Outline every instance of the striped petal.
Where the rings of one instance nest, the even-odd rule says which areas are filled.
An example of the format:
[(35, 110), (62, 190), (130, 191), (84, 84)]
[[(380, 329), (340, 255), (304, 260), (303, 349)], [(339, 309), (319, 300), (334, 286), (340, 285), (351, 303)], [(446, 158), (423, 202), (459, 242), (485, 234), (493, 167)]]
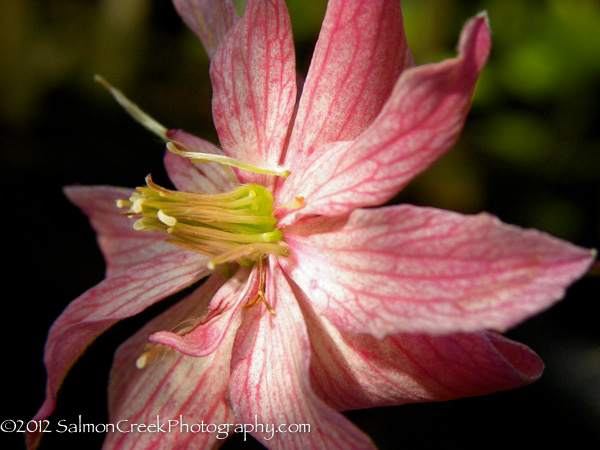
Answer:
[[(315, 395), (310, 385), (309, 371), (310, 357), (310, 346), (307, 332), (299, 306), (287, 280), (283, 276), (276, 264), (272, 260), (267, 282), (266, 299), (276, 311), (276, 316), (271, 315), (262, 306), (247, 309), (235, 340), (232, 357), (230, 398), (236, 417), (240, 423), (271, 425), (282, 432), (269, 433), (266, 429), (252, 431), (253, 436), (261, 443), (271, 448), (299, 449), (310, 448), (372, 448), (372, 442), (342, 415), (331, 408)], [(310, 424), (310, 432), (284, 432), (299, 424)]]
[(305, 83), (286, 158), (285, 165), (293, 169), (301, 161), (311, 154), (317, 146), (334, 141), (355, 139), (374, 119), (389, 96), (400, 73), (405, 67), (413, 65), (412, 58), (406, 42), (400, 4), (398, 0), (389, 0), (370, 2), (359, 0), (330, 0)]
[(188, 427), (199, 424), (218, 426), (229, 423), (235, 423), (235, 419), (227, 398), (231, 349), (237, 326), (233, 324), (217, 349), (212, 355), (202, 358), (194, 358), (169, 350), (141, 370), (136, 367), (136, 360), (147, 348), (147, 337), (160, 329), (171, 329), (199, 315), (205, 314), (210, 299), (225, 280), (221, 275), (213, 275), (199, 288), (186, 298), (150, 322), (120, 347), (116, 353), (109, 384), (109, 406), (111, 423), (119, 423), (128, 431), (131, 424), (162, 425), (161, 429), (112, 433), (107, 434), (104, 446), (108, 448), (209, 448), (219, 445), (227, 435), (211, 428), (203, 432)]
[(229, 0), (173, 0), (174, 5), (178, 13), (189, 28), (198, 36), (205, 48), (209, 58), (211, 58), (228, 31), (237, 20), (237, 15), (233, 3)]
[(594, 253), (535, 230), (526, 230), (504, 224), (488, 214), (470, 216), (429, 208), (402, 205), (390, 207), (355, 211), (348, 216), (334, 218), (322, 217), (307, 220), (284, 231), (293, 256), (281, 261), (282, 266), (309, 297), (317, 312), (324, 315), (338, 327), (353, 332), (368, 333), (378, 338), (402, 332), (438, 334), (479, 331), (488, 329), (505, 330), (548, 307), (563, 296), (566, 287), (585, 272), (593, 260)]
[(343, 214), (358, 207), (378, 205), (388, 200), (417, 175), (427, 168), (432, 162), (453, 145), (459, 134), (465, 120), (477, 78), (486, 61), (491, 43), (486, 15), (480, 15), (466, 23), (460, 38), (458, 57), (435, 64), (429, 64), (405, 70), (398, 80), (389, 99), (372, 125), (353, 141), (328, 144), (323, 146), (301, 164), (286, 181), (278, 195), (279, 202), (284, 203), (297, 196), (303, 196), (307, 205), (293, 216), (302, 216), (318, 214), (333, 215)]
[(180, 252), (156, 258), (151, 262), (141, 264), (104, 280), (72, 302), (67, 307), (51, 327), (46, 344), (44, 360), (48, 374), (45, 402), (36, 415), (36, 419), (46, 418), (54, 410), (56, 394), (66, 374), (81, 354), (94, 339), (119, 320), (135, 315), (154, 303), (189, 285), (208, 274), (206, 258), (194, 252)]
[[(222, 147), (228, 155), (255, 165), (278, 165), (294, 107), (296, 93), (295, 76), (295, 57), (289, 17), (283, 0), (262, 1), (250, 0), (246, 6), (243, 18), (231, 30), (213, 58), (210, 71), (213, 88), (213, 116)], [(255, 177), (252, 173), (240, 172), (241, 181), (263, 180), (264, 176)]]
[(192, 330), (182, 336), (178, 333), (166, 331), (160, 331), (150, 336), (150, 341), (167, 345), (184, 354), (197, 357), (209, 355), (218, 347), (234, 321), (240, 307), (249, 297), (249, 293), (256, 290), (258, 271), (255, 267), (251, 275), (249, 269), (240, 269), (215, 295), (210, 303), (209, 312), (203, 320)]
[(133, 229), (133, 220), (124, 215), (122, 210), (116, 207), (116, 200), (127, 200), (133, 190), (106, 186), (69, 186), (64, 188), (65, 194), (70, 201), (81, 209), (88, 217), (92, 226), (96, 233), (98, 243), (103, 253), (106, 264), (106, 275), (111, 276), (140, 264), (151, 262), (155, 258), (175, 254), (181, 251), (171, 244), (166, 243), (162, 234), (153, 232), (141, 233)]
[(379, 340), (369, 335), (350, 333), (338, 330), (328, 320), (312, 313), (306, 314), (312, 352), (311, 367), (312, 386), (320, 397), (340, 411), (380, 406), (397, 405), (415, 402), (438, 401), (479, 395), (516, 388), (534, 381), (542, 374), (543, 364), (540, 358), (527, 347), (491, 332), (438, 336), (419, 334), (399, 334)]

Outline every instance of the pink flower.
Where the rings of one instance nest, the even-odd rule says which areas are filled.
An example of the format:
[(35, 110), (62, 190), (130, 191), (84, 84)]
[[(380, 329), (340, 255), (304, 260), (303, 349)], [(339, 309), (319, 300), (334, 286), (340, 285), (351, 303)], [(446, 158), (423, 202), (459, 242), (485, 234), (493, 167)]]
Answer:
[[(175, 6), (188, 25), (197, 33), (212, 58), (213, 114), (221, 145), (228, 156), (259, 167), (284, 167), (292, 171), (288, 179), (220, 166), (215, 163), (195, 163), (168, 151), (164, 162), (177, 191), (166, 191), (150, 182), (138, 192), (110, 187), (68, 187), (65, 194), (89, 216), (107, 261), (107, 278), (71, 303), (52, 326), (46, 343), (47, 397), (35, 419), (47, 417), (54, 408), (57, 389), (80, 353), (108, 327), (208, 275), (208, 279), (193, 293), (149, 323), (117, 350), (109, 388), (111, 421), (127, 424), (185, 419), (187, 424), (310, 424), (310, 433), (252, 433), (264, 446), (289, 448), (370, 447), (373, 442), (338, 411), (385, 405), (450, 399), (517, 387), (538, 379), (544, 366), (530, 349), (489, 330), (503, 331), (546, 308), (562, 297), (566, 287), (588, 269), (594, 254), (537, 231), (506, 225), (486, 213), (472, 216), (408, 205), (367, 208), (385, 203), (455, 142), (465, 119), (476, 80), (487, 59), (491, 42), (485, 14), (468, 21), (461, 34), (456, 58), (416, 67), (406, 44), (399, 1), (331, 0), (297, 109), (294, 50), (288, 13), (282, 0), (250, 0), (240, 21), (229, 1), (175, 0)], [(184, 432), (179, 427), (169, 432), (108, 433), (106, 447), (206, 447), (217, 444), (224, 434)], [(165, 132), (174, 152), (191, 151), (223, 155), (217, 147), (180, 130)], [(240, 216), (207, 225), (200, 216), (224, 210), (256, 219), (260, 225), (240, 225)], [(134, 230), (132, 219), (114, 206), (116, 201), (139, 219)], [(226, 193), (216, 206), (214, 193)]]

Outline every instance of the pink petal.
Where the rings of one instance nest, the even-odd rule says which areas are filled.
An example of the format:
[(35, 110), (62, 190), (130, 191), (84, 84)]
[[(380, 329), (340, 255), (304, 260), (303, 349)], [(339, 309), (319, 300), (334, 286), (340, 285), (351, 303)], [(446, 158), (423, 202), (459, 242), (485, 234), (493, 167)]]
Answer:
[(479, 331), (489, 329), (504, 330), (545, 309), (562, 297), (567, 286), (585, 272), (593, 260), (593, 253), (535, 230), (526, 230), (504, 224), (488, 214), (469, 216), (428, 208), (403, 205), (390, 207), (355, 211), (349, 216), (333, 218), (324, 217), (308, 219), (283, 231), (293, 256), (281, 260), (281, 265), (310, 298), (317, 313), (324, 315), (338, 327), (352, 332), (369, 333), (378, 338), (402, 332), (436, 334)]
[(36, 419), (46, 418), (54, 410), (56, 393), (67, 372), (91, 342), (118, 320), (135, 315), (154, 303), (189, 285), (207, 275), (206, 257), (190, 252), (180, 252), (159, 257), (150, 262), (138, 265), (106, 279), (71, 302), (51, 327), (46, 344), (44, 359), (48, 374), (46, 393), (46, 400), (36, 415)]
[[(228, 34), (216, 53), (211, 64), (210, 73), (213, 86), (213, 115), (221, 145), (228, 155), (256, 165), (278, 165), (284, 144), (289, 122), (293, 112), (296, 94), (295, 77), (295, 57), (289, 17), (283, 0), (261, 1), (250, 0), (245, 9), (244, 16)], [(240, 172), (241, 180), (246, 183), (249, 179), (263, 180), (245, 172)]]
[(428, 167), (431, 163), (454, 144), (463, 125), (477, 78), (488, 56), (491, 41), (486, 16), (482, 15), (468, 21), (463, 30), (459, 41), (459, 57), (436, 64), (430, 64), (406, 70), (400, 76), (388, 101), (371, 126), (354, 141), (327, 145), (322, 147), (300, 165), (285, 182), (278, 196), (279, 204), (298, 196), (306, 198), (306, 206), (294, 215), (328, 214), (335, 215), (346, 213), (357, 207), (381, 204), (392, 197), (413, 178)]
[(231, 0), (172, 0), (177, 11), (189, 28), (198, 36), (205, 48), (209, 57), (212, 57), (216, 49), (223, 40), (227, 32), (237, 20), (237, 14)]
[(238, 423), (271, 425), (286, 431), (290, 425), (310, 424), (310, 432), (279, 432), (270, 433), (266, 430), (255, 430), (251, 433), (262, 444), (272, 448), (372, 448), (372, 442), (342, 415), (323, 403), (314, 393), (310, 385), (309, 374), (310, 350), (307, 332), (301, 311), (287, 281), (280, 272), (276, 262), (271, 261), (266, 290), (267, 300), (276, 311), (276, 316), (271, 315), (261, 305), (246, 310), (235, 340), (232, 359), (230, 398)]
[(121, 421), (126, 430), (132, 424), (162, 424), (164, 431), (128, 432), (108, 433), (104, 446), (110, 448), (210, 448), (219, 444), (225, 436), (214, 432), (198, 432), (188, 431), (179, 423), (171, 422), (172, 427), (169, 431), (169, 421), (182, 421), (189, 425), (202, 423), (215, 425), (234, 423), (235, 419), (227, 398), (231, 349), (238, 323), (233, 324), (213, 355), (203, 358), (191, 358), (171, 350), (142, 369), (136, 369), (136, 359), (147, 350), (147, 337), (160, 329), (171, 329), (179, 324), (204, 313), (209, 300), (225, 279), (219, 275), (213, 275), (198, 289), (189, 296), (153, 320), (120, 347), (116, 353), (109, 384), (110, 419), (113, 424)]
[(324, 318), (305, 312), (311, 343), (312, 354), (311, 367), (312, 385), (320, 397), (338, 410), (358, 409), (415, 402), (448, 400), (456, 398), (481, 395), (501, 390), (512, 389), (535, 381), (543, 372), (543, 363), (535, 353), (525, 346), (493, 333), (454, 334), (446, 336), (436, 336), (420, 334), (399, 334), (378, 340), (369, 335), (344, 332), (339, 330)]
[(299, 161), (305, 159), (319, 145), (334, 141), (355, 139), (374, 119), (389, 96), (400, 72), (405, 68), (414, 65), (405, 38), (400, 2), (396, 0), (371, 2), (359, 0), (329, 0), (327, 11), (310, 66), (286, 157), (285, 166), (293, 169)]
[[(238, 184), (237, 177), (230, 168), (216, 163), (195, 163), (186, 158), (166, 151), (164, 161), (166, 170), (171, 180), (178, 190), (189, 192), (195, 192), (209, 194), (224, 192), (234, 189)], [(220, 149), (209, 142), (181, 130), (169, 130), (166, 135), (171, 141), (184, 144), (186, 151), (223, 155)]]
[(89, 218), (92, 226), (96, 232), (98, 243), (103, 253), (107, 265), (106, 272), (107, 276), (111, 276), (140, 264), (148, 263), (159, 257), (176, 254), (182, 252), (177, 247), (164, 241), (165, 239), (164, 233), (154, 232), (146, 232), (142, 233), (133, 229), (133, 223), (136, 219), (131, 219), (123, 214), (124, 210), (116, 207), (116, 200), (126, 200), (130, 197), (132, 190), (105, 186), (70, 186), (63, 189), (65, 194), (70, 201), (80, 208)]
[(150, 336), (150, 341), (167, 345), (184, 354), (197, 357), (206, 356), (214, 352), (226, 334), (235, 318), (239, 315), (239, 307), (246, 301), (250, 300), (249, 293), (252, 289), (256, 290), (258, 271), (254, 270), (250, 276), (250, 269), (239, 269), (233, 278), (226, 282), (211, 300), (208, 315), (192, 330), (182, 336), (174, 332), (160, 331)]

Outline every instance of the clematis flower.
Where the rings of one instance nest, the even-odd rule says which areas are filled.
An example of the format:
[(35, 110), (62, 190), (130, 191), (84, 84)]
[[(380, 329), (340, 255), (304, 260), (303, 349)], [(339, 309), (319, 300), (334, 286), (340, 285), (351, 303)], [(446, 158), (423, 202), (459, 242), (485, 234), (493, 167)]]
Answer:
[[(57, 390), (72, 364), (98, 335), (115, 323), (205, 277), (209, 277), (187, 297), (151, 321), (117, 350), (109, 384), (111, 422), (148, 423), (182, 419), (188, 424), (310, 424), (310, 433), (253, 431), (254, 438), (270, 448), (372, 448), (371, 440), (339, 412), (345, 410), (478, 395), (525, 385), (540, 377), (544, 364), (533, 351), (498, 334), (553, 304), (564, 295), (565, 288), (588, 269), (594, 254), (541, 232), (508, 225), (485, 213), (473, 216), (409, 205), (382, 206), (417, 175), (454, 144), (464, 122), (477, 78), (488, 57), (491, 41), (485, 13), (467, 21), (460, 36), (456, 58), (416, 67), (405, 39), (400, 4), (396, 1), (330, 0), (305, 84), (298, 102), (293, 44), (289, 17), (283, 0), (250, 0), (240, 20), (228, 0), (175, 0), (175, 8), (203, 43), (211, 59), (214, 120), (222, 149), (183, 131), (165, 129), (114, 90), (115, 96), (144, 124), (168, 141), (164, 164), (176, 189), (166, 189), (147, 177), (146, 185), (133, 190), (110, 187), (68, 187), (65, 194), (89, 216), (107, 263), (106, 279), (72, 302), (51, 327), (44, 352), (48, 376), (46, 399), (35, 419), (47, 417), (54, 409)], [(224, 436), (215, 432), (193, 433), (178, 428), (169, 432), (108, 433), (106, 447), (211, 447)]]

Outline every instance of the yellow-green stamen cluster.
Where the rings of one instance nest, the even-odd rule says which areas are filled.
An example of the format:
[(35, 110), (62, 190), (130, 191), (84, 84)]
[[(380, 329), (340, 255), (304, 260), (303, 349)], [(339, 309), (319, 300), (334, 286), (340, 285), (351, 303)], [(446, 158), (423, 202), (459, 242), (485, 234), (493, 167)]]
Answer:
[(282, 241), (283, 233), (275, 228), (277, 220), (273, 215), (273, 196), (264, 186), (252, 184), (243, 185), (229, 192), (218, 194), (201, 194), (168, 190), (154, 183), (149, 175), (146, 179), (147, 186), (138, 187), (128, 200), (119, 200), (116, 206), (129, 208), (126, 214), (130, 216), (142, 216), (133, 226), (137, 231), (164, 230), (170, 235), (167, 241), (186, 249), (195, 251), (210, 257), (209, 267), (228, 262), (237, 262), (244, 265), (249, 265), (269, 254), (288, 256), (290, 248)]

